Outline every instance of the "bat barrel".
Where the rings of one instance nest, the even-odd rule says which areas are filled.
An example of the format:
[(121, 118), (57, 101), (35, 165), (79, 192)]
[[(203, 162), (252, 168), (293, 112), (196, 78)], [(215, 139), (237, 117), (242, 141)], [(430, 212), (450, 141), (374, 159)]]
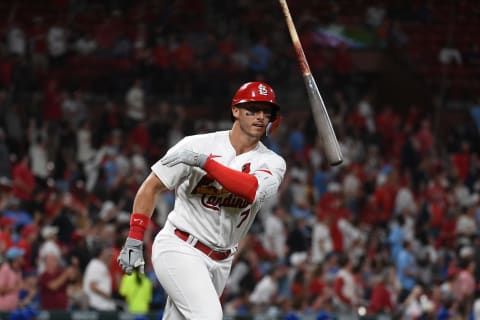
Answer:
[(328, 162), (333, 166), (341, 164), (343, 160), (343, 156), (330, 119), (327, 112), (324, 102), (316, 84), (316, 82), (312, 74), (304, 75), (304, 79), (308, 95), (312, 109), (313, 116)]

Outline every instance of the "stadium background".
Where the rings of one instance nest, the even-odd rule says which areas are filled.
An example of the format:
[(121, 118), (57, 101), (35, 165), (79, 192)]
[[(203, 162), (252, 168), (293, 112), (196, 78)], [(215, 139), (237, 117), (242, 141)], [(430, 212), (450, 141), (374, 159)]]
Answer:
[[(285, 118), (277, 135), (263, 141), (287, 159), (288, 173), (277, 198), (260, 215), (249, 237), (242, 246), (223, 297), (226, 317), (252, 317), (328, 319), (328, 314), (342, 319), (361, 310), (363, 317), (380, 318), (378, 314), (405, 319), (466, 319), (473, 314), (480, 279), (479, 204), (480, 53), (479, 49), (480, 7), (476, 0), (388, 1), (311, 1), (293, 0), (289, 2), (305, 53), (331, 116), (345, 156), (345, 163), (338, 167), (327, 167), (318, 143), (303, 81), (277, 1), (172, 1), (28, 0), (0, 2), (0, 211), (0, 252), (3, 267), (16, 256), (11, 248), (24, 249), (19, 309), (10, 315), (27, 318), (42, 306), (42, 254), (54, 256), (59, 264), (58, 275), (68, 269), (72, 278), (55, 293), (68, 299), (66, 310), (78, 311), (77, 317), (95, 318), (98, 314), (81, 311), (89, 308), (82, 295), (82, 274), (100, 248), (111, 248), (112, 296), (122, 309), (128, 309), (118, 291), (122, 275), (113, 262), (128, 229), (129, 212), (136, 189), (154, 162), (183, 135), (229, 127), (230, 99), (237, 87), (245, 81), (264, 80), (274, 87)], [(338, 271), (347, 268), (355, 280), (355, 306), (339, 305)], [(158, 204), (146, 243), (161, 226), (172, 203), (173, 194), (164, 193)], [(153, 288), (149, 317), (158, 318), (165, 298), (148, 265), (148, 275)], [(313, 243), (323, 235), (332, 248), (324, 251)], [(67, 313), (41, 313), (39, 318), (64, 318)], [(405, 274), (405, 264), (412, 267), (413, 275)], [(0, 287), (10, 280), (0, 276)]]

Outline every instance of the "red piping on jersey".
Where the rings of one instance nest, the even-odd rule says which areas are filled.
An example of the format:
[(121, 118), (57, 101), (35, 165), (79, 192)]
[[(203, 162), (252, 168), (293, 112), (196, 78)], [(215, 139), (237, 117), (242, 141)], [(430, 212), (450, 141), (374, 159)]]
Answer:
[(261, 171), (269, 174), (272, 175), (271, 171), (266, 169), (260, 169), (256, 171)]
[(206, 162), (203, 168), (206, 171), (226, 189), (234, 194), (242, 197), (250, 203), (253, 203), (258, 186), (258, 181), (255, 176), (232, 169), (223, 165), (209, 157)]

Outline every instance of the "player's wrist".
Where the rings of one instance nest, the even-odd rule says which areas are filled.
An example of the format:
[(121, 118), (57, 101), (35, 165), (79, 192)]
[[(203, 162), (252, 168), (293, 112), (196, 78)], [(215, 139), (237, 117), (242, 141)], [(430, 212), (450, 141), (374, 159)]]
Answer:
[(130, 220), (130, 228), (128, 236), (130, 238), (138, 240), (143, 241), (145, 231), (148, 225), (150, 219), (147, 215), (140, 213), (132, 213)]

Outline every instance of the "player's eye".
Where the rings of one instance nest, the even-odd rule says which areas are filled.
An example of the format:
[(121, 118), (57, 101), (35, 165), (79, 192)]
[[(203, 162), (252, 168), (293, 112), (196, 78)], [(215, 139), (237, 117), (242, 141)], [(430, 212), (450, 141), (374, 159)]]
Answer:
[(261, 112), (263, 112), (264, 117), (271, 119), (271, 113), (260, 109), (247, 108), (246, 111), (246, 115), (249, 116), (254, 116), (260, 113)]

